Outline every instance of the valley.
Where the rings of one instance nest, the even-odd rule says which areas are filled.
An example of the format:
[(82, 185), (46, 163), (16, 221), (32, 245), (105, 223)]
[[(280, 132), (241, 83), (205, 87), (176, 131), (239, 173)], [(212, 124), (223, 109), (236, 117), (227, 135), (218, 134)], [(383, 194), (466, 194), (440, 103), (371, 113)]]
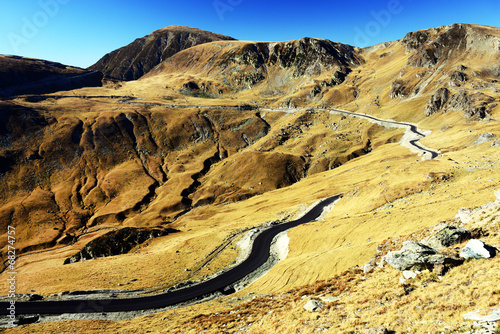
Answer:
[[(105, 78), (99, 88), (91, 84), (60, 91), (60, 77), (51, 77), (54, 90), (44, 91), (47, 81), (31, 78), (24, 79), (22, 94), (13, 94), (6, 87), (0, 105), (0, 223), (3, 230), (15, 225), (18, 310), (36, 295), (57, 305), (73, 291), (108, 291), (106, 298), (116, 292), (153, 295), (194, 282), (205, 282), (243, 260), (246, 251), (241, 245), (256, 227), (281, 226), (297, 220), (315, 202), (342, 193), (334, 208), (315, 220), (287, 230), (287, 255), (256, 280), (232, 294), (204, 302), (121, 319), (102, 306), (91, 320), (60, 318), (28, 325), (30, 332), (51, 332), (58, 326), (68, 329), (96, 328), (94, 332), (168, 328), (172, 332), (238, 332), (242, 326), (249, 333), (267, 332), (281, 321), (292, 325), (290, 332), (311, 332), (322, 326), (320, 318), (333, 318), (327, 308), (318, 318), (302, 309), (302, 295), (306, 299), (323, 290), (331, 292), (336, 281), (358, 282), (333, 294), (343, 304), (362, 285), (366, 295), (377, 294), (378, 275), (394, 285), (387, 288), (385, 296), (396, 303), (418, 295), (423, 301), (433, 288), (415, 287), (409, 298), (399, 294), (397, 271), (386, 265), (375, 270), (376, 276), (358, 271), (385, 245), (392, 245), (383, 251), (396, 250), (404, 240), (423, 238), (442, 223), (484, 228), (484, 242), (499, 248), (498, 211), (467, 222), (454, 219), (460, 208), (476, 208), (495, 200), (494, 191), (500, 189), (498, 120), (500, 32), (496, 27), (456, 24), (406, 34), (403, 39), (362, 49), (326, 40), (307, 38), (284, 42), (246, 42), (178, 26), (152, 33), (146, 40), (164, 40), (161, 60), (150, 56), (159, 52), (139, 50), (137, 43), (123, 49), (136, 65), (119, 74), (105, 58), (87, 72), (103, 71)], [(325, 332), (352, 331), (383, 325), (399, 333), (410, 322), (425, 321), (437, 311), (430, 306), (417, 312), (419, 318), (397, 322), (402, 317), (392, 305), (375, 317), (376, 297), (359, 307), (370, 314), (366, 321), (356, 318), (357, 310), (345, 305), (346, 316), (331, 323)], [(443, 320), (460, 325), (461, 314), (496, 303), (497, 293), (489, 287), (491, 298), (478, 296), (474, 306), (461, 305), (442, 313)], [(447, 273), (440, 282), (467, 279), (461, 270), (473, 270), (474, 262), (469, 262)], [(498, 256), (478, 263), (492, 275), (498, 274)], [(488, 286), (486, 272), (461, 293), (469, 297), (477, 286)], [(8, 235), (0, 235), (2, 262), (7, 265)], [(244, 310), (245, 318), (258, 318), (236, 326), (235, 310)], [(0, 291), (8, 291), (5, 268), (0, 275)], [(267, 303), (279, 318), (266, 315), (259, 303)], [(189, 42), (173, 46), (173, 34), (179, 34)], [(22, 333), (23, 326), (5, 330), (9, 333)]]

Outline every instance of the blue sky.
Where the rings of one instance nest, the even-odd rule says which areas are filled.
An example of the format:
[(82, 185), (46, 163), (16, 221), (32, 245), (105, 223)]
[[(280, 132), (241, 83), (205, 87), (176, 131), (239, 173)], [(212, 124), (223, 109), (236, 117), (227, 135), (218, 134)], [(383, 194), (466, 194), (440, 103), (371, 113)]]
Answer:
[(407, 32), (455, 23), (472, 23), (500, 27), (500, 0), (473, 1), (453, 0), (382, 0), (361, 1), (351, 0), (268, 1), (256, 0), (185, 0), (181, 1), (155, 0), (143, 0), (139, 1), (121, 0), (3, 0), (0, 15), (0, 54), (12, 54), (44, 59), (82, 67), (90, 66), (105, 54), (155, 30), (173, 24), (190, 26), (231, 36), (241, 40), (280, 41), (308, 37), (324, 38), (357, 46), (367, 46), (404, 37)]

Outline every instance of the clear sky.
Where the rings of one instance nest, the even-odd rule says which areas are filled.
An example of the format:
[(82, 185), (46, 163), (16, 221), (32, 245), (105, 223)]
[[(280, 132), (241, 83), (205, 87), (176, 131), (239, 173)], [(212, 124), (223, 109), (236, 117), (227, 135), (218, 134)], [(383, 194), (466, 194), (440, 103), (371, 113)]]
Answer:
[(324, 38), (357, 46), (367, 46), (402, 38), (407, 32), (455, 23), (471, 23), (500, 27), (500, 1), (496, 0), (343, 0), (289, 0), (285, 1), (257, 0), (113, 0), (3, 0), (0, 15), (0, 54), (12, 54), (44, 59), (82, 67), (90, 66), (107, 53), (163, 27), (174, 24), (194, 27), (230, 36), (240, 40), (281, 41), (307, 37)]

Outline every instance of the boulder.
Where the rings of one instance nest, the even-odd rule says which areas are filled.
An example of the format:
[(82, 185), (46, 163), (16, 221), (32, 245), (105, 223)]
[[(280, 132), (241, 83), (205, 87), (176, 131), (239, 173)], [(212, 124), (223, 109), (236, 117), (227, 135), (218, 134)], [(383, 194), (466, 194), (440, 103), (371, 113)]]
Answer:
[(384, 258), (386, 262), (396, 269), (401, 271), (410, 270), (423, 270), (427, 269), (432, 270), (435, 264), (443, 264), (452, 263), (456, 260), (447, 257), (441, 254), (438, 254), (436, 250), (421, 243), (413, 241), (405, 241), (401, 250), (389, 252)]
[(495, 251), (492, 247), (488, 246), (483, 242), (479, 240), (475, 239), (471, 239), (461, 251), (460, 256), (465, 259), (486, 259), (491, 257), (495, 255)]
[(426, 243), (429, 246), (437, 250), (451, 246), (455, 244), (460, 243), (471, 238), (471, 233), (468, 229), (458, 228), (454, 226), (446, 226), (439, 231), (429, 239)]
[(304, 309), (310, 312), (317, 312), (323, 309), (323, 305), (320, 300), (311, 299), (304, 305)]

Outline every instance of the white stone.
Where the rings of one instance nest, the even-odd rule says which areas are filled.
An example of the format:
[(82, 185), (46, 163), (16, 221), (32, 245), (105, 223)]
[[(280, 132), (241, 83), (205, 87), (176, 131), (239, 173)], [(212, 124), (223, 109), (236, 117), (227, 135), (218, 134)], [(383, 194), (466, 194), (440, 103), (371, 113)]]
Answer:
[(417, 277), (418, 273), (418, 272), (406, 270), (404, 271), (403, 272), (403, 277), (406, 279), (413, 279)]
[(310, 312), (315, 312), (320, 311), (323, 307), (323, 305), (319, 300), (311, 299), (304, 305), (304, 309)]
[(339, 298), (331, 296), (322, 296), (324, 297), (320, 297), (321, 301), (328, 303), (330, 303), (335, 301)]
[(496, 197), (496, 202), (500, 202), (500, 190), (495, 190), (494, 193)]
[(490, 252), (485, 248), (485, 244), (481, 241), (476, 239), (471, 239), (462, 250), (459, 256), (465, 259), (473, 258), (478, 259), (482, 258), (486, 259), (491, 257)]
[(471, 210), (467, 208), (460, 208), (457, 215), (456, 216), (462, 223), (467, 224), (471, 222), (472, 218), (472, 210)]
[(478, 310), (462, 315), (466, 319), (477, 321), (486, 322), (495, 322), (500, 320), (500, 307), (498, 308), (492, 308), (485, 310)]

